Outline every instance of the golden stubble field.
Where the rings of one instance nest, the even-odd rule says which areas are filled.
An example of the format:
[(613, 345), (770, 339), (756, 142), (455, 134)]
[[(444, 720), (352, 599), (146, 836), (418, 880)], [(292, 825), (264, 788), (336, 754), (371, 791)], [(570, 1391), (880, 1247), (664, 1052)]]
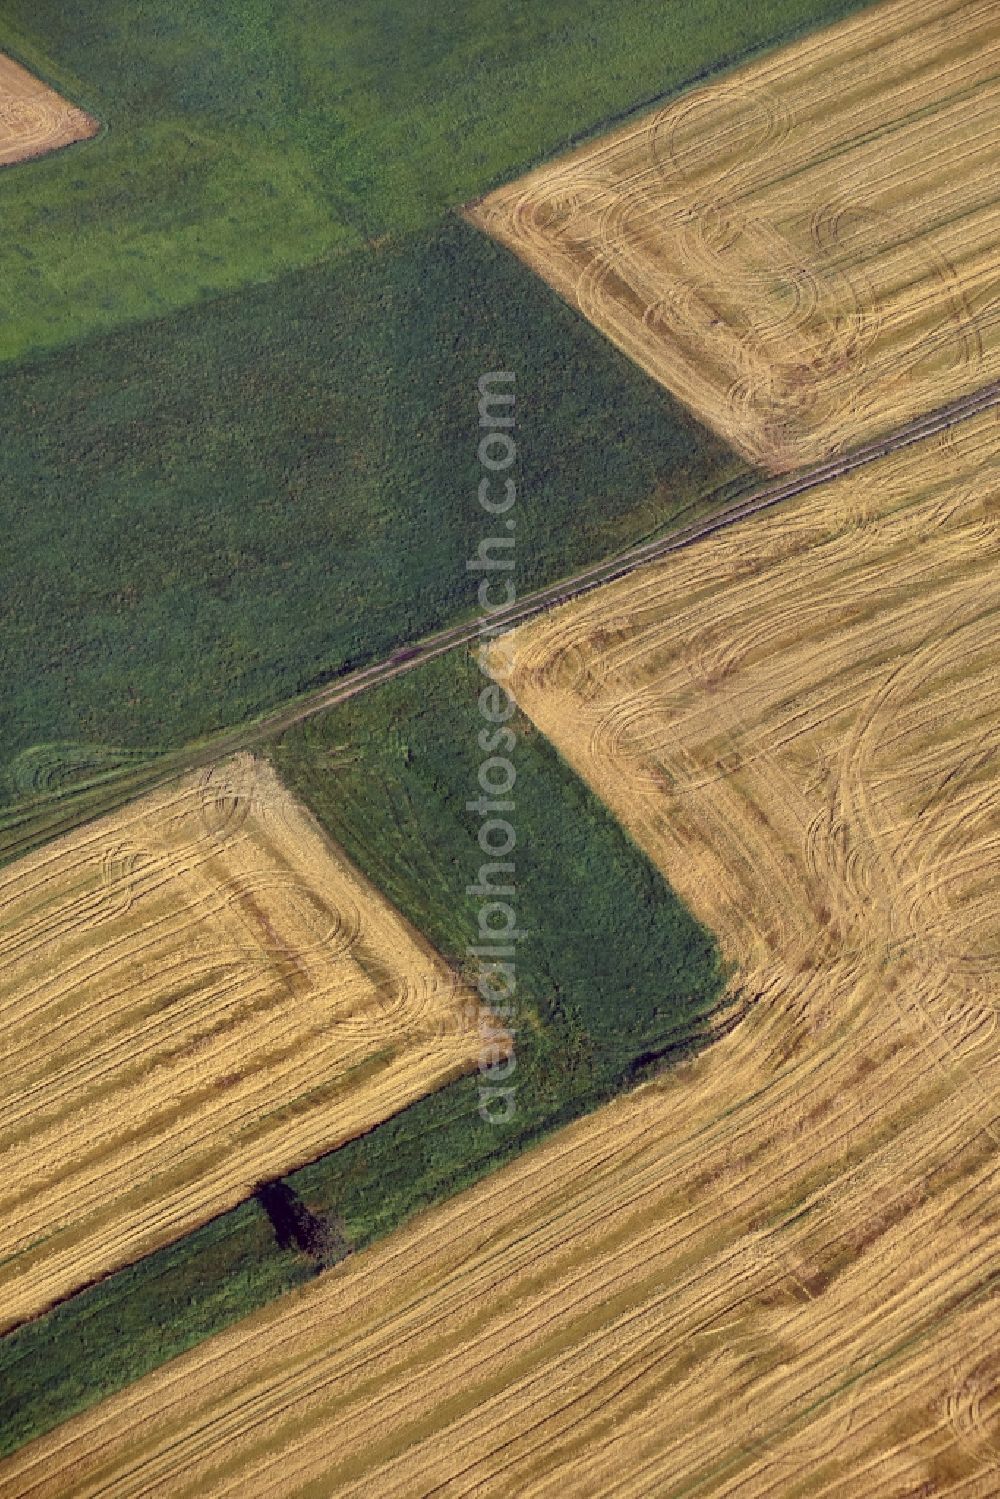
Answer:
[(245, 755), (167, 786), (0, 872), (0, 1053), (4, 1080), (0, 1112), (0, 1326), (9, 1327), (85, 1283), (190, 1229), (245, 1197), (257, 1183), (314, 1158), (476, 1064), (479, 1045), (475, 1005), (437, 956), (296, 804), (268, 765)]
[(0, 167), (43, 155), (60, 147), (94, 136), (99, 128), (98, 122), (79, 108), (71, 104), (14, 60), (0, 53)]
[(512, 657), (493, 656), (529, 714), (606, 801), (724, 945), (746, 1013), (706, 1053), (564, 1131), (490, 1179), (15, 1455), (0, 1470), (3, 1499), (171, 1495), (171, 1499), (459, 1496), (822, 1496), (831, 1499), (995, 1496), (1000, 1490), (1000, 1348), (997, 1065), (1000, 686), (1000, 427), (991, 413), (705, 542), (514, 632)]
[(753, 462), (778, 472), (819, 460), (983, 385), (1000, 376), (1000, 177), (1000, 14), (994, 0), (890, 0), (681, 97), (496, 191), (469, 209), (471, 220), (510, 247), (614, 342)]

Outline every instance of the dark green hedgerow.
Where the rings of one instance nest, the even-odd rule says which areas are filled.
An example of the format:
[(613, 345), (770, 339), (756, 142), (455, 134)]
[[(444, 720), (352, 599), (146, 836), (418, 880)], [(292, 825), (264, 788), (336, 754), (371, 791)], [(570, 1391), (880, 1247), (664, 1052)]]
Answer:
[[(697, 1046), (700, 1023), (718, 997), (723, 979), (717, 949), (605, 809), (524, 719), (516, 718), (515, 912), (527, 935), (518, 945), (516, 1110), (510, 1122), (490, 1126), (478, 1116), (478, 1075), (469, 1076), (421, 1100), (367, 1134), (285, 1179), (311, 1211), (334, 1222), (356, 1249), (389, 1232), (416, 1210), (442, 1200), (649, 1072), (658, 1061)], [(469, 657), (452, 654), (285, 734), (270, 750), (283, 777), (360, 866), (456, 967), (467, 972), (466, 948), (476, 940), (480, 902), (467, 892), (479, 871), (478, 820), (464, 805), (477, 794), (480, 671)], [(315, 1265), (293, 1250), (280, 1250), (256, 1200), (97, 1285), (0, 1342), (0, 1451), (11, 1449), (315, 1273)]]
[[(514, 825), (520, 837), (514, 857), (517, 919), (527, 935), (517, 943), (517, 1112), (510, 1125), (485, 1125), (477, 1116), (477, 1080), (470, 1078), (419, 1102), (379, 1129), (289, 1178), (311, 1207), (340, 1212), (353, 1243), (367, 1243), (415, 1207), (445, 1196), (558, 1124), (596, 1105), (644, 1073), (655, 1059), (688, 1047), (719, 993), (721, 975), (716, 947), (594, 795), (565, 767), (549, 743), (518, 715)], [(272, 753), (283, 778), (365, 871), (453, 965), (474, 981), (478, 969), (465, 951), (476, 944), (482, 900), (470, 893), (485, 858), (477, 843), (478, 819), (465, 805), (480, 795), (479, 694), (484, 680), (472, 659), (451, 655), (286, 734)]]

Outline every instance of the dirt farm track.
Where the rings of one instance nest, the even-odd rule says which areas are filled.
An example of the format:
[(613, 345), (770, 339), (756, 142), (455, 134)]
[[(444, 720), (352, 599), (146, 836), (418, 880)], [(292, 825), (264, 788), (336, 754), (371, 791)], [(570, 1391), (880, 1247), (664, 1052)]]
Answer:
[(605, 1108), (397, 1235), (31, 1445), (0, 1467), (1, 1496), (289, 1496), (630, 1495), (994, 1496), (1000, 1487), (998, 1176), (997, 757), (1000, 747), (996, 565), (1000, 536), (1000, 427), (992, 410), (549, 614), (512, 636), (512, 683), (525, 709), (597, 790), (723, 943), (747, 1008), (744, 1020), (702, 1057)]
[(99, 124), (82, 110), (72, 105), (11, 58), (0, 53), (0, 167), (43, 155), (58, 148), (92, 136), (98, 132)]
[[(250, 750), (287, 726), (451, 651), (481, 644), (485, 666), (721, 943), (730, 984), (710, 1047), (531, 1148), (510, 1164), (0, 1460), (0, 1499), (912, 1499), (1000, 1499), (1000, 71), (1000, 0), (881, 0), (592, 139), (463, 210), (770, 479), (725, 490), (727, 507), (521, 598), (495, 617), (490, 647), (468, 616), (253, 722), (67, 790), (27, 800), (0, 823), (0, 850), (35, 848), (0, 872), (0, 1055), (8, 1085), (0, 1106), (0, 1332), (244, 1198), (257, 1184), (353, 1136), (477, 1063), (476, 1007), (457, 979)], [(0, 57), (0, 167), (96, 131), (97, 124)]]

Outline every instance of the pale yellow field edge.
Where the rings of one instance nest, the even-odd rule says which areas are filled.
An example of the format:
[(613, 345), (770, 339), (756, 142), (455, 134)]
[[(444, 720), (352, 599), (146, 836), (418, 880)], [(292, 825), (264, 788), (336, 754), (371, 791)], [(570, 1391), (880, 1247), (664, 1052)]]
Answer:
[(62, 147), (93, 137), (100, 129), (99, 122), (82, 110), (70, 103), (13, 59), (0, 53), (0, 167), (21, 162), (47, 154)]

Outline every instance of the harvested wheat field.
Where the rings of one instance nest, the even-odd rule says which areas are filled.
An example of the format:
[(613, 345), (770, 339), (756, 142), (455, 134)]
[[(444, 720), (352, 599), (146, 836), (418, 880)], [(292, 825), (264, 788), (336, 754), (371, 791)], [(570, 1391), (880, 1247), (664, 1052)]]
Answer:
[(152, 1495), (411, 1498), (412, 1494), (558, 1496), (986, 1496), (1000, 1492), (1000, 1326), (998, 1224), (998, 859), (1000, 428), (989, 414), (565, 607), (512, 635), (512, 683), (529, 714), (604, 797), (726, 947), (745, 1014), (706, 1053), (566, 1130), (490, 1179), (15, 1455), (0, 1470), (3, 1499)]
[(431, 949), (365, 880), (286, 792), (269, 766), (246, 755), (156, 792), (15, 864), (0, 875), (0, 1029), (5, 1084), (0, 1110), (0, 1317), (7, 1328), (83, 1284), (190, 1229), (245, 1197), (257, 1183), (316, 1157), (476, 1064), (479, 1046), (475, 1005)]
[(581, 1122), (471, 1191), (15, 1455), (0, 1471), (0, 1496), (280, 1496), (545, 1495), (984, 1496), (1000, 1492), (999, 1103), (996, 1090), (1000, 696), (1000, 428), (990, 414), (623, 581), (513, 634), (513, 682), (525, 709), (606, 799), (725, 945), (746, 1015), (703, 1056)]
[(472, 220), (510, 247), (623, 350), (753, 462), (778, 472), (821, 459), (967, 393), (1000, 375), (1000, 177), (1000, 15), (993, 0), (891, 0), (701, 88), (495, 192), (469, 210)]
[(62, 97), (11, 58), (0, 54), (0, 167), (46, 154), (61, 147), (94, 136), (99, 128), (98, 122)]

